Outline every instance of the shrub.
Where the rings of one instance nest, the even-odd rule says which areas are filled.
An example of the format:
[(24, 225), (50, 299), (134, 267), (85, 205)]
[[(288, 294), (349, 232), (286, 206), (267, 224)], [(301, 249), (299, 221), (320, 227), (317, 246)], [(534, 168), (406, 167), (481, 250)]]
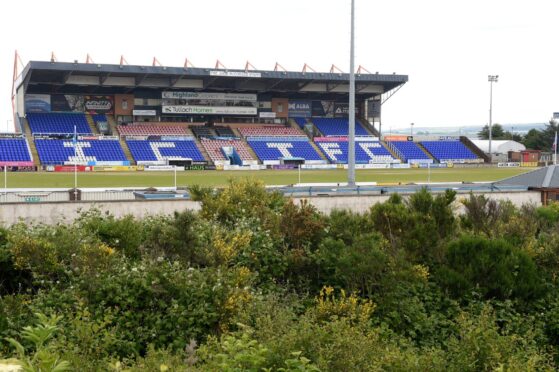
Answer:
[(465, 236), (448, 246), (447, 256), (448, 266), (441, 268), (437, 276), (439, 281), (455, 296), (464, 296), (474, 291), (478, 292), (485, 298), (494, 298), (498, 299), (517, 298), (526, 300), (536, 298), (542, 294), (542, 282), (536, 266), (530, 257), (524, 252), (502, 240), (490, 240), (485, 238)]

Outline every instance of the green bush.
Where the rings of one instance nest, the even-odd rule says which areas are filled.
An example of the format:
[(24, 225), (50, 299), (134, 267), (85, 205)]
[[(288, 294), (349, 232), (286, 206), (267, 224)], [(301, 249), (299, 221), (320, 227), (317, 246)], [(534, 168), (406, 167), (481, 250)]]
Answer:
[(532, 259), (524, 252), (512, 246), (504, 240), (491, 240), (486, 238), (465, 236), (450, 244), (447, 251), (447, 266), (441, 268), (437, 274), (437, 280), (456, 297), (466, 296), (474, 291), (479, 293), (483, 297), (488, 299), (492, 298), (499, 299), (518, 298), (527, 300), (539, 297), (542, 293), (542, 284), (539, 272)]

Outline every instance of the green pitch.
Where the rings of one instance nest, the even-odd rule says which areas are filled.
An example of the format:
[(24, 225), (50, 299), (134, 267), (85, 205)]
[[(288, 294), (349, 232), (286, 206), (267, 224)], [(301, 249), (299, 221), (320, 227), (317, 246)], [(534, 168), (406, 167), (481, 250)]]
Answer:
[[(285, 185), (299, 183), (299, 172), (295, 170), (263, 170), (259, 171), (193, 171), (177, 172), (177, 187), (198, 184), (212, 186), (225, 185), (230, 178), (250, 177), (261, 180), (268, 185)], [(106, 172), (104, 173), (78, 173), (78, 187), (165, 187), (174, 186), (174, 172)], [(520, 174), (533, 169), (531, 168), (450, 168), (448, 169), (431, 169), (430, 174), (430, 182), (451, 182), (464, 181), (469, 182), (494, 181)], [(74, 184), (74, 173), (51, 173), (47, 172), (25, 173), (14, 172), (7, 175), (7, 188), (71, 188)], [(372, 170), (356, 170), (356, 182), (399, 183), (428, 182), (428, 169), (374, 169)], [(328, 182), (345, 182), (347, 178), (347, 170), (302, 170), (300, 174), (300, 182), (305, 183)]]

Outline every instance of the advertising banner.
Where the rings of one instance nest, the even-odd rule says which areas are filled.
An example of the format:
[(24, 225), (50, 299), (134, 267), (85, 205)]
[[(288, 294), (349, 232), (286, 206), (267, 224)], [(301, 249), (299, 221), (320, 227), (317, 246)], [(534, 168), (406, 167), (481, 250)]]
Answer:
[(367, 101), (367, 113), (369, 117), (380, 117), (381, 113), (381, 101), (377, 100), (371, 100)]
[(112, 114), (113, 112), (114, 101), (113, 96), (84, 96), (84, 104), (85, 112), (92, 114)]
[[(339, 117), (347, 117), (349, 113), (349, 107), (348, 103), (342, 103), (336, 102), (335, 104), (334, 102), (334, 107), (333, 112), (334, 116)], [(355, 114), (359, 116), (359, 107), (355, 106)]]
[(235, 77), (243, 77), (260, 78), (262, 73), (258, 72), (254, 72), (236, 71), (232, 71), (212, 70), (214, 71), (210, 71), (210, 76), (214, 76)]
[(162, 99), (172, 99), (195, 100), (208, 100), (231, 101), (247, 101), (254, 102), (258, 99), (256, 94), (230, 93), (221, 93), (199, 92), (182, 92), (168, 91), (166, 92), (162, 92)]
[(390, 136), (385, 136), (383, 137), (384, 141), (407, 141), (411, 138), (405, 135), (388, 135)]
[(93, 167), (93, 171), (98, 172), (98, 171), (105, 172), (123, 172), (136, 171), (143, 170), (143, 166), (122, 166), (119, 165), (115, 166), (95, 166)]
[(132, 113), (133, 116), (155, 116), (157, 115), (156, 110), (133, 110)]
[(55, 165), (53, 169), (56, 172), (74, 172), (76, 167), (77, 172), (88, 172), (93, 170), (93, 167), (89, 166), (77, 165), (79, 166), (67, 165)]
[(207, 115), (248, 115), (253, 116), (257, 114), (257, 110), (255, 107), (229, 106), (162, 106), (162, 113), (171, 114), (184, 114)]
[(56, 111), (73, 112), (84, 112), (84, 96), (78, 95), (68, 95), (56, 94), (51, 96), (51, 111), (56, 112)]
[(311, 105), (312, 105), (311, 101), (299, 100), (290, 100), (288, 104), (288, 117), (310, 117), (312, 113)]
[(262, 118), (276, 118), (276, 113), (274, 112), (259, 112), (259, 117)]
[(324, 107), (321, 101), (312, 101), (311, 114), (314, 117), (321, 117), (325, 116), (325, 112)]
[(34, 166), (34, 163), (31, 161), (21, 161), (17, 162), (9, 161), (0, 161), (0, 166), (17, 167), (23, 167)]
[(47, 94), (25, 94), (25, 113), (46, 113), (51, 112), (51, 96)]
[(134, 95), (126, 94), (116, 94), (115, 97), (115, 103), (114, 110), (116, 115), (130, 116), (134, 110)]

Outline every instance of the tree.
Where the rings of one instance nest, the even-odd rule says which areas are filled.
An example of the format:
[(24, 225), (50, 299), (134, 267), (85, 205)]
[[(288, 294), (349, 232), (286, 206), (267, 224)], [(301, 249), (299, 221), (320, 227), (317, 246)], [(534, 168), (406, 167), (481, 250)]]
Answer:
[[(492, 139), (504, 139), (505, 137), (505, 133), (502, 126), (500, 124), (496, 123), (492, 125)], [(489, 139), (489, 126), (485, 125), (479, 133), (478, 131), (478, 138), (486, 140)]]
[(504, 135), (504, 139), (511, 140), (519, 142), (523, 142), (523, 138), (520, 134), (516, 133), (512, 133), (511, 131), (506, 131)]
[(544, 150), (546, 147), (546, 142), (542, 131), (535, 129), (531, 129), (524, 138), (522, 142), (526, 147), (527, 149), (538, 150)]

